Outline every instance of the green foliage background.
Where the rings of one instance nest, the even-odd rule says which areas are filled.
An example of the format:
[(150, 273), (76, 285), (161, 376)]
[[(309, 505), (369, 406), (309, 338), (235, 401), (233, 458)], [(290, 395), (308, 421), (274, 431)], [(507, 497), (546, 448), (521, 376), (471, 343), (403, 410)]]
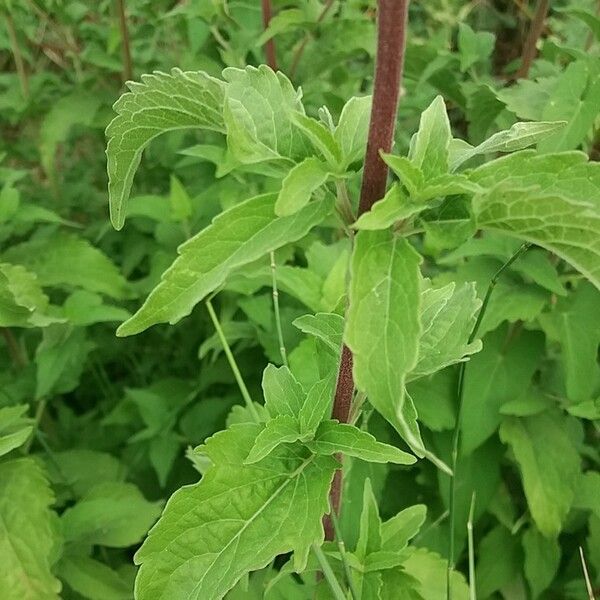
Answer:
[[(148, 146), (134, 180), (123, 231), (114, 231), (109, 223), (104, 131), (115, 115), (112, 105), (124, 90), (119, 18), (113, 3), (42, 0), (0, 3), (0, 297), (0, 591), (7, 600), (54, 598), (104, 600), (133, 598), (134, 554), (173, 492), (198, 480), (207, 465), (192, 449), (226, 426), (238, 424), (242, 448), (254, 439), (237, 385), (204, 304), (174, 326), (158, 325), (133, 337), (115, 338), (115, 329), (136, 311), (177, 255), (177, 246), (208, 226), (216, 215), (249, 199), (264, 192), (262, 204), (284, 216), (307, 199), (299, 179), (318, 189), (330, 174), (320, 161), (312, 160), (285, 183), (287, 206), (277, 199), (287, 163), (256, 167), (265, 156), (228, 155), (219, 132), (171, 131)], [(428, 342), (470, 359), (466, 384), (457, 501), (457, 544), (462, 572), (467, 573), (467, 519), (475, 491), (473, 519), (478, 598), (587, 598), (579, 551), (582, 547), (594, 587), (600, 586), (600, 458), (598, 451), (600, 407), (600, 292), (560, 257), (535, 247), (512, 266), (499, 282), (481, 327), (482, 347), (453, 346), (459, 334)], [(470, 183), (507, 180), (527, 188), (530, 170), (546, 171), (533, 182), (570, 197), (563, 208), (567, 216), (579, 201), (595, 204), (588, 218), (565, 222), (596, 255), (579, 270), (598, 282), (598, 230), (600, 187), (570, 163), (533, 167), (548, 152), (579, 150), (597, 160), (600, 105), (600, 20), (593, 0), (554, 1), (529, 78), (513, 80), (534, 3), (437, 1), (412, 4), (394, 155), (405, 156), (423, 111), (443, 96), (454, 135), (475, 146), (518, 121), (564, 121), (568, 124), (536, 143), (542, 157), (521, 154), (498, 165), (476, 169)], [(276, 17), (264, 34), (259, 3), (248, 0), (172, 2), (135, 0), (126, 4), (134, 79), (155, 71), (202, 71), (220, 80), (223, 68), (263, 64), (263, 41), (274, 35), (280, 67), (303, 92), (302, 103), (311, 118), (326, 104), (336, 123), (348, 98), (371, 92), (375, 44), (374, 1), (338, 1), (320, 22), (323, 4), (317, 0), (274, 2)], [(410, 589), (408, 599), (444, 599), (449, 479), (438, 462), (449, 462), (456, 407), (456, 364), (440, 370), (420, 362), (406, 389), (415, 406), (428, 459), (409, 466), (396, 454), (392, 465), (348, 458), (342, 533), (349, 548), (366, 556), (365, 520), (371, 519), (371, 535), (401, 550), (411, 537), (415, 552), (390, 589)], [(340, 312), (350, 248), (331, 216), (317, 231), (298, 223), (298, 235), (275, 253), (283, 333), (294, 377), (305, 386), (323, 366), (316, 358), (315, 326), (305, 314)], [(483, 295), (492, 276), (520, 245), (497, 225), (520, 211), (520, 195), (500, 193), (478, 215), (488, 231), (472, 237), (472, 218), (466, 207), (431, 208), (419, 224), (417, 248), (425, 258), (420, 270), (460, 306), (470, 308)], [(262, 399), (261, 378), (267, 363), (281, 364), (271, 287), (271, 270), (265, 248), (249, 266), (232, 265), (213, 304), (253, 399)], [(303, 598), (283, 559), (238, 583), (228, 598), (261, 598), (269, 581), (267, 598)], [(351, 199), (357, 199), (364, 142), (351, 135), (367, 126), (358, 100), (340, 136)], [(367, 411), (361, 426), (379, 440), (409, 450), (399, 434), (378, 413)], [(400, 540), (389, 533), (389, 519), (403, 510), (418, 512), (416, 526)], [(360, 226), (368, 231), (396, 215), (393, 211), (364, 216)], [(210, 440), (207, 453), (225, 452), (231, 430)], [(320, 455), (315, 479), (330, 471), (333, 461)], [(357, 313), (348, 316), (359, 333), (371, 316)], [(395, 181), (406, 176), (406, 164), (390, 159)], [(496, 154), (484, 146), (469, 164), (473, 167)], [(421, 163), (427, 177), (436, 177), (434, 155)], [(304, 208), (306, 223), (316, 222), (314, 201)], [(474, 310), (462, 316), (461, 333), (471, 324)], [(295, 55), (305, 39), (307, 48), (291, 73)], [(120, 333), (142, 331), (133, 318)], [(364, 232), (363, 239), (381, 240), (382, 231)], [(291, 157), (301, 142), (285, 139)], [(234, 484), (246, 471), (224, 473)], [(193, 304), (179, 307), (178, 318), (188, 313)], [(245, 460), (239, 447), (231, 465)], [(186, 490), (185, 502), (201, 502)], [(320, 567), (309, 558), (308, 574)], [(248, 102), (260, 112), (260, 98)]]

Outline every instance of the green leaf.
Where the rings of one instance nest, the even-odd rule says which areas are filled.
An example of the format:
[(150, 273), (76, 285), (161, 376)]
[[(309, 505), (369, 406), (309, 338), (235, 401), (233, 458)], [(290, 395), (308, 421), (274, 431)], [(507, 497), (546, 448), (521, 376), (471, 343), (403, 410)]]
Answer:
[(600, 495), (600, 473), (591, 470), (581, 474), (577, 484), (575, 496), (573, 503), (573, 508), (592, 511), (600, 518), (600, 505), (597, 500)]
[(33, 420), (25, 416), (28, 409), (28, 405), (19, 405), (15, 406), (0, 408), (0, 456), (8, 453), (12, 450), (21, 446), (29, 437), (33, 429)]
[(323, 541), (322, 515), (328, 510), (328, 494), (334, 471), (339, 465), (333, 458), (314, 456), (293, 446), (281, 446), (271, 455), (255, 465), (243, 465), (260, 429), (258, 425), (249, 424), (235, 426), (212, 437), (203, 449), (213, 463), (199, 484), (181, 488), (172, 496), (162, 516), (134, 558), (141, 565), (136, 582), (136, 597), (140, 600), (163, 598), (171, 600), (203, 600), (207, 598), (222, 598), (245, 573), (264, 567), (277, 555), (293, 551), (297, 570), (304, 567), (311, 544)]
[(170, 193), (169, 197), (172, 217), (177, 221), (184, 222), (188, 220), (192, 215), (193, 209), (191, 200), (185, 188), (176, 176), (171, 175), (170, 184)]
[(522, 418), (509, 418), (502, 423), (500, 433), (501, 440), (510, 445), (520, 469), (524, 488), (529, 508), (538, 529), (545, 537), (554, 538), (560, 533), (564, 521), (573, 501), (580, 470), (580, 457), (565, 428), (565, 422), (548, 413)]
[(549, 587), (553, 580), (558, 570), (561, 554), (559, 543), (556, 539), (549, 539), (545, 537), (534, 527), (530, 527), (523, 535), (522, 542), (524, 553), (524, 569), (525, 575), (530, 587), (532, 597), (534, 600), (539, 597), (541, 593)]
[(293, 324), (304, 333), (312, 335), (321, 340), (337, 355), (340, 351), (343, 337), (344, 321), (343, 317), (334, 313), (318, 313), (314, 315), (305, 315), (296, 319)]
[(354, 553), (363, 563), (368, 555), (379, 551), (382, 547), (381, 522), (378, 505), (371, 486), (370, 480), (367, 478), (364, 486), (362, 511), (360, 521), (360, 531), (356, 549)]
[(133, 596), (133, 591), (128, 583), (120, 575), (105, 564), (89, 557), (70, 555), (62, 558), (57, 568), (59, 575), (69, 586), (73, 590), (85, 598), (92, 600), (130, 600)]
[(465, 72), (476, 63), (486, 61), (490, 56), (494, 48), (495, 40), (495, 35), (489, 32), (483, 31), (475, 33), (466, 23), (459, 23), (458, 44), (460, 63), (461, 72)]
[(63, 314), (71, 324), (79, 326), (88, 326), (96, 323), (120, 321), (127, 319), (131, 316), (128, 311), (120, 307), (104, 303), (102, 297), (98, 294), (84, 290), (78, 290), (67, 298), (63, 306)]
[(315, 434), (314, 440), (306, 444), (313, 452), (325, 455), (332, 455), (340, 452), (370, 462), (405, 464), (414, 464), (416, 461), (415, 457), (390, 445), (379, 442), (369, 433), (352, 425), (335, 421), (325, 421), (320, 425)]
[(155, 138), (164, 133), (178, 129), (201, 128), (224, 133), (222, 110), (224, 99), (224, 83), (201, 72), (184, 72), (174, 68), (170, 74), (157, 72), (151, 75), (142, 75), (142, 83), (129, 82), (128, 86), (131, 91), (123, 95), (114, 105), (117, 115), (106, 129), (109, 185), (109, 195), (112, 224), (117, 229), (122, 229), (124, 222), (127, 202), (136, 170), (139, 165), (144, 148)]
[(65, 540), (71, 542), (122, 548), (127, 547), (140, 542), (158, 517), (162, 507), (162, 502), (148, 502), (134, 484), (119, 482), (105, 482), (95, 486), (76, 504), (64, 512), (61, 517)]
[(409, 157), (414, 164), (422, 170), (426, 180), (448, 172), (448, 164), (449, 146), (452, 135), (444, 101), (442, 96), (437, 96), (426, 110), (422, 113), (418, 132), (411, 142)]
[(226, 68), (223, 72), (223, 77), (229, 84), (226, 88), (223, 114), (227, 133), (227, 142), (230, 153), (242, 164), (247, 164), (284, 159), (288, 165), (290, 160), (297, 162), (308, 155), (304, 137), (296, 129), (291, 119), (291, 114), (297, 112), (304, 113), (300, 91), (295, 90), (287, 77), (281, 72), (276, 73), (266, 65), (262, 65), (257, 68), (248, 66), (244, 69)]
[(399, 512), (393, 517), (382, 524), (381, 532), (382, 538), (382, 549), (395, 552), (399, 552), (405, 548), (410, 540), (417, 535), (426, 518), (427, 508), (424, 504), (419, 504), (407, 508)]
[(310, 200), (314, 192), (325, 183), (329, 176), (327, 165), (316, 157), (309, 157), (292, 168), (282, 182), (282, 187), (277, 198), (275, 206), (275, 213), (280, 217), (291, 215), (295, 213), (306, 205)]
[(549, 137), (566, 126), (566, 121), (543, 121), (541, 122), (518, 122), (511, 126), (510, 129), (498, 132), (474, 148), (461, 154), (450, 166), (450, 170), (454, 171), (461, 165), (475, 156), (489, 153), (502, 152), (507, 153), (521, 150)]
[(272, 418), (282, 415), (286, 415), (296, 419), (299, 415), (304, 404), (305, 398), (305, 394), (301, 385), (295, 378), (287, 366), (283, 366), (278, 368), (269, 363), (263, 374), (262, 385), (265, 401), (265, 406), (269, 412)]
[(468, 340), (472, 331), (481, 302), (477, 297), (474, 284), (464, 284), (458, 287), (452, 282), (441, 288), (427, 287), (421, 294), (421, 318), (422, 331), (419, 343), (419, 357), (416, 366), (408, 375), (408, 379), (412, 380), (435, 372), (462, 360), (481, 349), (481, 342), (477, 340), (469, 344)]
[(102, 293), (114, 298), (121, 299), (131, 296), (128, 284), (115, 265), (104, 253), (82, 238), (73, 235), (57, 234), (50, 237), (38, 237), (14, 246), (4, 253), (3, 257), (10, 262), (17, 263), (36, 274), (39, 282), (42, 286), (52, 286), (66, 288), (78, 287), (93, 292)]
[(356, 236), (351, 269), (350, 300), (345, 333), (346, 342), (354, 354), (354, 376), (357, 387), (367, 394), (370, 402), (402, 435), (407, 426), (403, 414), (405, 376), (417, 365), (418, 351), (418, 341), (421, 331), (419, 319), (420, 293), (420, 279), (419, 266), (421, 259), (406, 240), (388, 231), (373, 232), (361, 231)]
[(311, 387), (299, 412), (299, 416), (300, 429), (303, 434), (310, 433), (314, 433), (321, 422), (331, 414), (333, 399), (334, 373), (317, 382)]
[(297, 112), (290, 115), (294, 124), (310, 142), (313, 147), (321, 153), (323, 157), (334, 170), (340, 169), (341, 155), (341, 149), (332, 132), (321, 122), (311, 117), (306, 116), (303, 112)]
[(366, 96), (364, 97), (352, 97), (343, 107), (338, 124), (333, 135), (341, 150), (341, 169), (345, 170), (354, 162), (362, 159), (365, 156), (372, 101), (372, 96)]
[(258, 462), (267, 456), (277, 447), (281, 444), (294, 442), (301, 438), (303, 434), (300, 432), (298, 420), (289, 415), (281, 414), (267, 421), (264, 429), (259, 433), (249, 454), (245, 461), (245, 464), (250, 464)]
[(382, 158), (406, 188), (411, 197), (416, 196), (420, 190), (425, 184), (425, 177), (423, 171), (407, 158), (403, 156), (398, 156), (390, 154), (381, 154)]
[(600, 164), (587, 161), (587, 156), (576, 152), (551, 155), (537, 155), (526, 151), (493, 161), (473, 171), (470, 178), (483, 186), (491, 186), (489, 191), (475, 197), (474, 209), (479, 227), (498, 231), (539, 245), (565, 259), (600, 289), (600, 206), (597, 199), (600, 188)]
[(0, 587), (3, 597), (9, 600), (59, 600), (60, 582), (51, 574), (51, 559), (54, 548), (58, 541), (53, 521), (54, 515), (49, 508), (54, 499), (48, 483), (38, 462), (31, 458), (21, 458), (0, 463), (0, 556), (2, 556), (2, 568), (0, 568)]
[(180, 254), (173, 264), (163, 275), (161, 282), (153, 291), (138, 312), (118, 329), (117, 334), (123, 336), (136, 334), (154, 324), (167, 321), (173, 324), (188, 315), (196, 304), (224, 283), (227, 277), (233, 270), (249, 263), (286, 244), (300, 239), (315, 225), (322, 221), (332, 208), (331, 200), (310, 203), (291, 217), (277, 217), (274, 213), (276, 194), (264, 194), (250, 199), (224, 212), (215, 218), (211, 225), (183, 244), (179, 249)]

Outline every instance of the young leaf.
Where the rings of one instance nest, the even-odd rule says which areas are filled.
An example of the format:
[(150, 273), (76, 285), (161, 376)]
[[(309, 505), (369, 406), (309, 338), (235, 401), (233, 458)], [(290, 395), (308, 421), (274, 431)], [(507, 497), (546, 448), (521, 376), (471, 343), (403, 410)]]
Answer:
[(299, 423), (294, 417), (285, 414), (281, 414), (267, 421), (264, 429), (259, 433), (249, 454), (245, 461), (245, 464), (250, 464), (258, 462), (270, 454), (275, 448), (281, 444), (294, 442), (301, 438), (302, 434), (299, 429)]
[(359, 389), (367, 393), (370, 403), (402, 434), (405, 427), (402, 411), (405, 377), (416, 365), (418, 356), (420, 290), (420, 279), (419, 266), (421, 259), (407, 241), (389, 231), (372, 232), (362, 231), (357, 234), (352, 260), (350, 292), (350, 301), (345, 332), (346, 342), (354, 353), (354, 378)]
[(387, 192), (383, 198), (375, 203), (370, 211), (363, 213), (354, 224), (353, 227), (360, 230), (375, 230), (386, 229), (398, 221), (408, 218), (426, 209), (427, 205), (420, 203), (411, 201), (407, 197), (398, 184), (394, 184)]
[(329, 176), (326, 163), (315, 157), (309, 157), (292, 168), (282, 182), (282, 187), (277, 198), (275, 206), (275, 213), (279, 216), (286, 216), (294, 214), (308, 203), (313, 193), (326, 182)]
[(342, 343), (344, 324), (344, 318), (338, 314), (332, 313), (318, 313), (314, 315), (305, 315), (296, 319), (293, 324), (303, 332), (312, 335), (321, 340), (337, 355), (340, 351)]
[(117, 230), (123, 227), (126, 212), (125, 207), (142, 153), (151, 140), (163, 133), (177, 129), (200, 128), (221, 132), (225, 130), (222, 114), (224, 99), (224, 83), (201, 72), (184, 72), (174, 68), (170, 74), (158, 73), (142, 76), (142, 83), (127, 83), (131, 91), (123, 95), (114, 105), (117, 115), (106, 129), (109, 185), (109, 197), (112, 223)]
[(291, 217), (277, 217), (274, 212), (276, 194), (264, 194), (250, 199), (224, 212), (215, 218), (211, 225), (183, 244), (179, 249), (180, 255), (164, 274), (161, 282), (153, 291), (138, 312), (118, 329), (117, 334), (123, 336), (136, 334), (154, 324), (167, 321), (174, 323), (190, 313), (195, 304), (219, 287), (233, 270), (251, 262), (283, 245), (300, 239), (315, 225), (322, 221), (332, 208), (332, 199), (311, 203)]
[(523, 418), (509, 418), (502, 423), (500, 430), (500, 436), (503, 442), (510, 444), (520, 469), (529, 508), (539, 531), (546, 537), (555, 538), (560, 532), (564, 521), (573, 501), (580, 470), (580, 457), (565, 428), (565, 421), (547, 413)]
[(407, 465), (416, 463), (415, 457), (393, 446), (379, 442), (369, 433), (352, 425), (335, 421), (325, 421), (320, 425), (315, 434), (314, 440), (305, 444), (314, 452), (324, 455), (332, 455), (340, 452), (370, 462), (403, 464)]
[(334, 376), (332, 374), (315, 383), (309, 390), (304, 403), (299, 412), (299, 417), (300, 429), (303, 434), (314, 433), (321, 422), (331, 414), (331, 410), (333, 397)]
[(412, 141), (409, 157), (414, 164), (422, 170), (426, 180), (448, 173), (448, 150), (452, 135), (444, 101), (442, 96), (437, 96), (430, 105), (422, 114), (419, 129)]
[(286, 365), (278, 368), (269, 363), (263, 374), (262, 385), (265, 401), (265, 406), (269, 412), (272, 418), (282, 415), (286, 415), (296, 419), (299, 415), (304, 404), (305, 394), (303, 389)]
[(493, 51), (495, 40), (494, 34), (485, 31), (475, 32), (466, 23), (459, 23), (458, 44), (460, 59), (460, 68), (462, 72), (465, 72), (475, 64), (487, 60)]
[(419, 504), (407, 508), (401, 511), (389, 520), (384, 522), (381, 527), (382, 543), (382, 549), (395, 552), (399, 552), (405, 548), (410, 540), (417, 535), (426, 518), (427, 508), (424, 504)]
[(54, 500), (51, 490), (37, 461), (31, 458), (21, 458), (0, 463), (0, 523), (2, 523), (2, 535), (0, 535), (0, 556), (2, 556), (2, 568), (0, 568), (0, 588), (5, 598), (24, 600), (59, 600), (60, 583), (51, 573), (51, 558), (55, 546), (58, 542), (53, 518), (56, 518), (49, 508)]
[(353, 97), (346, 103), (342, 110), (339, 121), (333, 135), (341, 150), (342, 160), (341, 169), (345, 170), (354, 162), (360, 159), (364, 156), (366, 147), (372, 100), (371, 96)]
[(161, 597), (176, 600), (203, 600), (207, 598), (222, 598), (242, 576), (250, 571), (263, 568), (277, 555), (294, 551), (295, 569), (302, 569), (306, 562), (310, 546), (323, 540), (322, 516), (328, 509), (328, 494), (333, 473), (339, 465), (332, 457), (316, 456), (292, 446), (282, 446), (255, 466), (243, 464), (260, 430), (258, 425), (248, 424), (235, 426), (212, 437), (203, 449), (213, 463), (200, 483), (179, 489), (170, 499), (163, 515), (135, 556), (136, 563), (141, 565), (136, 582), (136, 597), (140, 600), (153, 600)]
[(371, 486), (370, 480), (367, 478), (365, 482), (363, 497), (363, 505), (360, 522), (360, 531), (355, 554), (363, 563), (368, 555), (377, 552), (382, 549), (381, 522), (378, 505)]
[(340, 169), (341, 155), (341, 149), (332, 132), (321, 122), (311, 117), (306, 116), (303, 112), (295, 112), (290, 116), (294, 124), (310, 142), (313, 147), (321, 153), (332, 169), (336, 170)]
[(381, 154), (382, 158), (406, 188), (411, 197), (416, 196), (420, 190), (425, 184), (425, 177), (422, 170), (418, 167), (406, 157), (389, 154)]
[(28, 405), (18, 405), (16, 406), (6, 407), (0, 408), (0, 456), (6, 454), (12, 450), (21, 446), (29, 437), (33, 429), (33, 420), (25, 416), (28, 409)]

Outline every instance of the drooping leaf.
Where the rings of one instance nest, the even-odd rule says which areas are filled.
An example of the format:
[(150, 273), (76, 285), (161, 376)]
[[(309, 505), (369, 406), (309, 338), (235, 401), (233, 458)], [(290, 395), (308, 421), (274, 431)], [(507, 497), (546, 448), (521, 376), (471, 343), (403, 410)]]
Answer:
[(125, 336), (137, 333), (154, 324), (167, 321), (174, 323), (190, 313), (194, 305), (220, 286), (233, 270), (251, 262), (285, 244), (295, 241), (303, 236), (326, 216), (332, 208), (331, 199), (310, 203), (296, 214), (288, 217), (277, 217), (274, 212), (276, 194), (264, 194), (250, 199), (224, 212), (214, 219), (212, 224), (179, 247), (180, 255), (164, 274), (161, 282), (153, 291), (138, 312), (118, 329), (118, 335)]
[(555, 538), (561, 530), (564, 521), (573, 501), (580, 468), (580, 460), (577, 450), (564, 427), (564, 422), (548, 412), (533, 416), (522, 418), (508, 418), (501, 424), (500, 433), (501, 440), (510, 445), (520, 469), (529, 508), (538, 529), (546, 537)]
[(370, 462), (391, 462), (397, 464), (414, 464), (416, 461), (415, 457), (393, 446), (379, 442), (369, 433), (354, 426), (346, 423), (339, 423), (335, 421), (325, 421), (320, 425), (315, 434), (314, 440), (307, 442), (307, 446), (313, 451), (319, 454), (332, 455), (340, 452)]
[(302, 568), (306, 561), (310, 546), (323, 540), (322, 516), (328, 509), (328, 496), (331, 479), (338, 464), (333, 458), (315, 456), (294, 446), (281, 446), (269, 456), (255, 465), (243, 464), (260, 430), (258, 425), (249, 424), (235, 426), (214, 436), (203, 449), (213, 463), (200, 483), (182, 488), (172, 496), (162, 516), (134, 558), (141, 565), (136, 582), (136, 597), (141, 600), (163, 598), (174, 600), (198, 600), (222, 598), (244, 574), (265, 566), (277, 555), (293, 550), (297, 568)]
[(122, 96), (114, 105), (117, 115), (107, 128), (106, 133), (108, 140), (107, 149), (111, 219), (115, 229), (121, 229), (124, 223), (127, 202), (136, 170), (139, 165), (144, 148), (156, 137), (166, 132), (179, 129), (198, 128), (221, 132), (225, 129), (222, 113), (224, 98), (224, 83), (201, 72), (184, 72), (174, 68), (170, 74), (157, 72), (151, 75), (143, 75), (141, 83), (128, 83), (130, 91)]
[(405, 422), (402, 414), (405, 377), (416, 365), (418, 356), (418, 341), (421, 329), (419, 319), (420, 291), (419, 256), (405, 240), (388, 231), (369, 232), (361, 230), (356, 237), (351, 270), (350, 299), (345, 336), (346, 342), (354, 354), (354, 378), (359, 389), (367, 393), (370, 403), (402, 434), (405, 429)]
[(321, 186), (325, 183), (329, 175), (327, 165), (316, 157), (309, 157), (292, 168), (282, 182), (282, 187), (279, 193), (275, 206), (275, 211), (278, 216), (286, 216), (294, 214), (309, 202), (313, 193)]
[(14, 406), (0, 408), (0, 456), (6, 454), (12, 450), (21, 446), (27, 440), (33, 429), (33, 420), (25, 416), (28, 409), (28, 405), (18, 405)]
[(21, 458), (0, 463), (0, 555), (2, 559), (0, 570), (0, 587), (3, 597), (9, 600), (60, 600), (61, 583), (51, 574), (51, 559), (54, 547), (58, 542), (57, 529), (52, 521), (55, 517), (49, 508), (54, 499), (48, 483), (38, 462), (31, 458)]

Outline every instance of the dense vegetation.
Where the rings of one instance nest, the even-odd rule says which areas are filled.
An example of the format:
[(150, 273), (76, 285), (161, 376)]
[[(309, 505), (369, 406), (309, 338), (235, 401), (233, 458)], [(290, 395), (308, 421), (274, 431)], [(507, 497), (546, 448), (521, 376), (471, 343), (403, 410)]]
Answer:
[[(68, 0), (0, 1), (0, 589), (1, 600), (76, 599), (127, 600), (161, 600), (350, 598), (354, 600), (590, 599), (600, 589), (600, 164), (600, 19), (596, 0), (486, 1), (435, 0), (409, 4), (399, 0), (226, 0), (81, 2)], [(376, 62), (380, 79), (372, 99)]]

